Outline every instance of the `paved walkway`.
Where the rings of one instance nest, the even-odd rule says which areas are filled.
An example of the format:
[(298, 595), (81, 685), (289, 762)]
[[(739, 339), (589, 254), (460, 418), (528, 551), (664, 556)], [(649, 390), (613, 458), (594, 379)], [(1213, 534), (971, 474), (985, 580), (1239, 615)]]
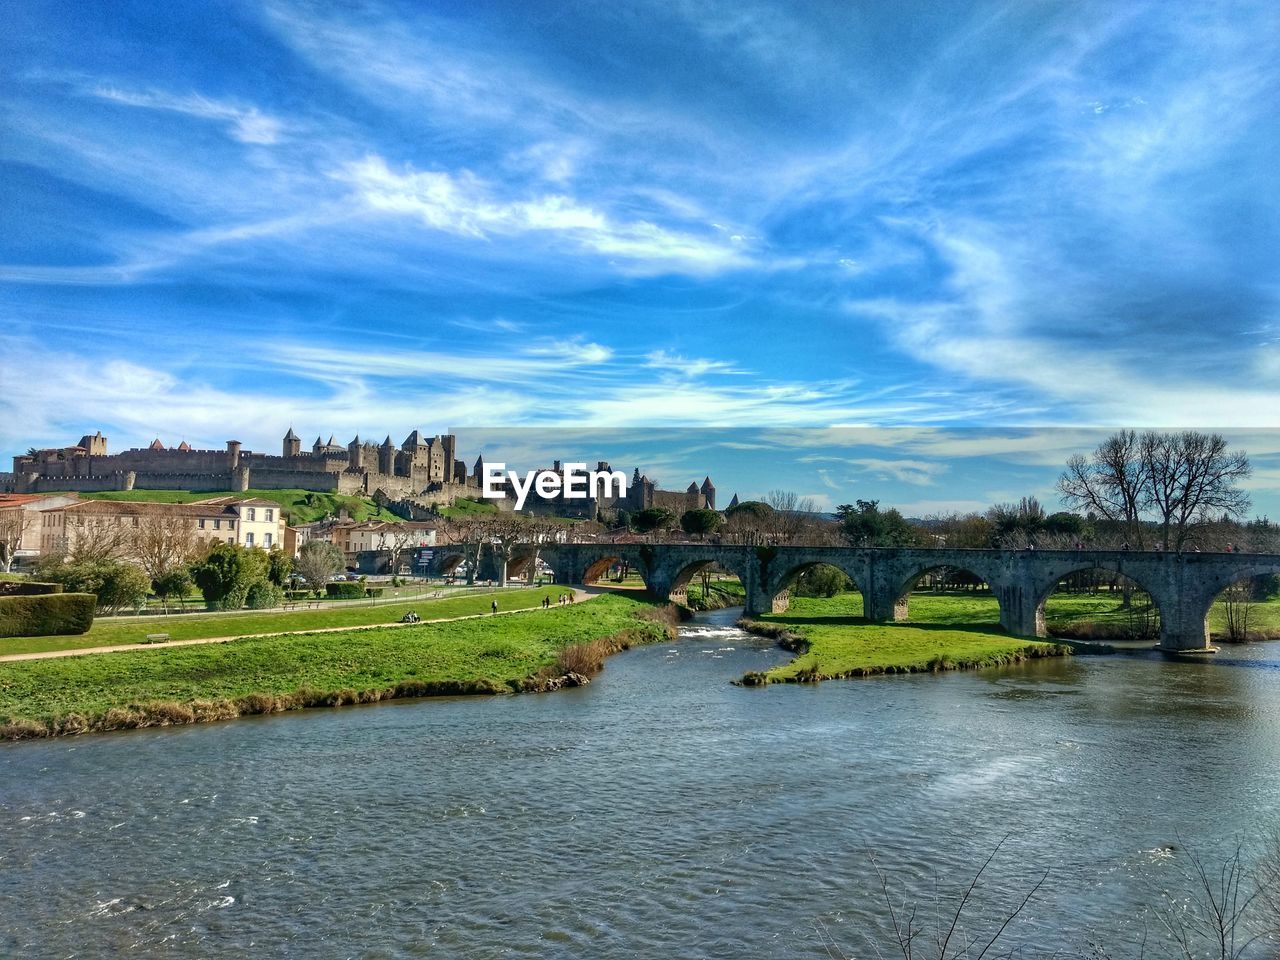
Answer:
[[(407, 627), (425, 624), (443, 623), (493, 617), (493, 612), (434, 619), (423, 619), (416, 623), (391, 622), (362, 625), (282, 631), (263, 633), (167, 641), (155, 643), (132, 643), (53, 651), (0, 655), (0, 662), (25, 661), (125, 651), (166, 649), (183, 646), (229, 642), (239, 640), (291, 635), (308, 635), (335, 632), (349, 632), (396, 627)], [(591, 588), (574, 587), (573, 591), (577, 602), (586, 601), (607, 591)], [(541, 611), (541, 606), (512, 610), (498, 610), (497, 616)]]

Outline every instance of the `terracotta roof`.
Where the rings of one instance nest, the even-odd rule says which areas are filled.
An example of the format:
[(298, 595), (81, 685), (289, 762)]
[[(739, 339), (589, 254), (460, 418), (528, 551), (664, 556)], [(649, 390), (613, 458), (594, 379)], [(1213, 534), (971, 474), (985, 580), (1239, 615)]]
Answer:
[(162, 451), (166, 449), (162, 442), (156, 437), (149, 446), (148, 449)]
[(43, 499), (43, 495), (29, 494), (0, 494), (0, 509), (19, 506)]
[(64, 507), (68, 511), (72, 511), (77, 515), (111, 516), (196, 517), (216, 517), (225, 515), (229, 512), (227, 508), (217, 503), (203, 503), (183, 504), (136, 501), (87, 500)]

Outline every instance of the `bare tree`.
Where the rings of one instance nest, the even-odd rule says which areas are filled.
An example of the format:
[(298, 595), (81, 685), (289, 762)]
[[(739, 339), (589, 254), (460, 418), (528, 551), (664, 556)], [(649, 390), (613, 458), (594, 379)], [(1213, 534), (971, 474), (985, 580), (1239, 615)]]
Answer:
[(465, 515), (460, 517), (445, 519), (442, 528), (448, 542), (461, 548), (468, 571), (466, 580), (469, 584), (474, 583), (484, 553), (484, 549), (489, 542), (491, 536), (488, 525), (491, 516), (479, 515)]
[(1129, 430), (1116, 433), (1104, 440), (1089, 457), (1077, 454), (1070, 457), (1057, 485), (1063, 502), (1069, 506), (1095, 512), (1103, 518), (1122, 527), (1130, 542), (1140, 550), (1144, 544), (1139, 518), (1150, 502), (1149, 466), (1141, 455), (1140, 439), (1135, 431)]
[(1251, 469), (1246, 452), (1229, 450), (1225, 439), (1219, 434), (1184, 431), (1179, 433), (1144, 432), (1139, 445), (1141, 458), (1150, 488), (1148, 501), (1160, 524), (1160, 539), (1164, 549), (1180, 549), (1185, 545), (1190, 526), (1197, 521), (1220, 516), (1238, 520), (1250, 506), (1250, 498), (1236, 484), (1250, 475)]
[(421, 535), (419, 530), (402, 523), (389, 523), (382, 529), (382, 547), (388, 551), (388, 559), (391, 575), (398, 576), (403, 555), (409, 548), (416, 546)]
[(1228, 637), (1232, 642), (1243, 642), (1248, 640), (1248, 631), (1255, 591), (1252, 579), (1242, 579), (1227, 587), (1219, 596), (1224, 611)]
[(344, 568), (344, 561), (342, 551), (329, 541), (316, 539), (309, 541), (303, 545), (294, 564), (294, 570), (314, 592), (319, 593), (324, 590), (328, 579)]
[(24, 536), (34, 523), (34, 517), (27, 511), (20, 509), (0, 511), (0, 571), (6, 573), (10, 572), (13, 560), (23, 541)]
[(132, 524), (126, 525), (121, 517), (115, 516), (72, 515), (72, 511), (67, 511), (66, 538), (64, 553), (70, 562), (93, 562), (122, 558), (131, 552), (134, 531)]
[(199, 539), (190, 519), (179, 516), (152, 515), (140, 517), (138, 527), (126, 528), (132, 535), (128, 550), (153, 582), (160, 581), (176, 569), (196, 559), (199, 552)]

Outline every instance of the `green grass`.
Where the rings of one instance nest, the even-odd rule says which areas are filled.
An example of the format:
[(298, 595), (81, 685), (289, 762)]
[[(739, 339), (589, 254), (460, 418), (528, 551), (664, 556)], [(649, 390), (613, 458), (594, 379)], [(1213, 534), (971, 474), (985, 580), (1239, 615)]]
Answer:
[(477, 500), (462, 498), (456, 498), (450, 507), (442, 508), (438, 511), (443, 517), (456, 519), (471, 516), (496, 514), (498, 510), (497, 504), (484, 500)]
[(411, 609), (424, 619), (438, 619), (488, 613), (495, 598), (501, 610), (537, 608), (548, 589), (524, 589), (449, 596), (437, 600), (417, 599), (378, 605), (362, 604), (286, 612), (244, 612), (146, 618), (127, 620), (98, 619), (86, 634), (75, 636), (0, 638), (0, 654), (9, 654), (78, 649), (92, 647), (145, 642), (147, 634), (168, 633), (172, 640), (180, 640), (394, 623)]
[(504, 617), (373, 630), (238, 640), (228, 643), (0, 664), (0, 736), (13, 738), (231, 718), (242, 714), (435, 694), (495, 693), (544, 688), (564, 648), (612, 637), (617, 644), (659, 641), (669, 636), (659, 609), (649, 602), (611, 594), (571, 607), (556, 607)]
[[(862, 617), (861, 595), (843, 594), (833, 598), (794, 598), (786, 613), (759, 616), (754, 630), (781, 637), (797, 650), (797, 656), (787, 664), (761, 674), (748, 674), (745, 683), (802, 682), (894, 672), (910, 672), (985, 667), (1068, 653), (1069, 649), (1061, 645), (1010, 637), (999, 631), (995, 599), (978, 595), (912, 595), (910, 605), (912, 621), (898, 624), (868, 624)], [(975, 615), (991, 621), (973, 623)]]
[(250, 489), (243, 492), (197, 492), (166, 490), (107, 491), (81, 494), (83, 499), (137, 502), (188, 503), (215, 497), (231, 496), (269, 500), (280, 505), (291, 525), (310, 523), (330, 515), (336, 516), (345, 508), (353, 520), (379, 519), (394, 522), (403, 519), (379, 507), (367, 498), (295, 489), (265, 490)]
[(711, 577), (705, 597), (700, 576), (695, 576), (688, 584), (686, 590), (689, 608), (693, 610), (710, 610), (743, 605), (745, 601), (745, 588), (737, 577)]

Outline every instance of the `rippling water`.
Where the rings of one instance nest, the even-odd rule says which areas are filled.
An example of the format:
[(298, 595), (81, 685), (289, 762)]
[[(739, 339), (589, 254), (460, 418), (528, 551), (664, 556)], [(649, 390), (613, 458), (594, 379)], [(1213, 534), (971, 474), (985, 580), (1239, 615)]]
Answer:
[(539, 696), (446, 699), (249, 719), (231, 723), (11, 745), (0, 748), (0, 957), (826, 957), (828, 935), (850, 956), (872, 956), (867, 940), (884, 913), (869, 853), (875, 853), (897, 897), (932, 902), (936, 877), (949, 893), (1008, 835), (975, 917), (1020, 897), (1045, 869), (1049, 878), (1016, 928), (1021, 943), (1077, 949), (1094, 939), (1124, 957), (1165, 890), (1179, 890), (1188, 847), (1216, 857), (1239, 836), (1280, 821), (1280, 647), (1244, 647), (1203, 666), (1139, 657), (1083, 658), (990, 671), (745, 689), (727, 681), (785, 659), (785, 654), (731, 627), (731, 612), (686, 628), (679, 642), (622, 653), (586, 688)]

